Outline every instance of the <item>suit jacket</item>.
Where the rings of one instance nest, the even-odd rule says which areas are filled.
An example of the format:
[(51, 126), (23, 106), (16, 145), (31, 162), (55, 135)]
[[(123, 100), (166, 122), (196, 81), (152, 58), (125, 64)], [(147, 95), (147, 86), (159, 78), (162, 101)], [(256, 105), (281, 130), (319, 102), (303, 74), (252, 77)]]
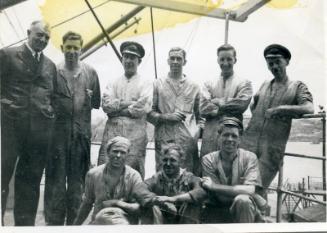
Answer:
[(31, 121), (29, 126), (38, 128), (39, 123), (43, 122), (45, 123), (54, 117), (54, 112), (52, 107), (54, 88), (54, 80), (56, 76), (56, 68), (54, 63), (42, 53), (39, 62), (37, 62), (30, 51), (25, 44), (20, 46), (11, 48), (7, 48), (0, 50), (0, 67), (1, 101), (1, 107), (2, 113), (11, 118), (19, 121), (23, 121), (27, 120)]

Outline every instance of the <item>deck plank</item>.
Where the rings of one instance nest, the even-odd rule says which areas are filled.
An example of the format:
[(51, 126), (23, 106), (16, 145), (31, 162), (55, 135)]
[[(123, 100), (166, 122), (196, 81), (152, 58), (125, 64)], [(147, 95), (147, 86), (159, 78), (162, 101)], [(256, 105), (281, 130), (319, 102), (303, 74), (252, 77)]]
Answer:
[(326, 222), (326, 206), (320, 205), (315, 205), (311, 206), (302, 210), (299, 210), (293, 213), (293, 218), (294, 222)]

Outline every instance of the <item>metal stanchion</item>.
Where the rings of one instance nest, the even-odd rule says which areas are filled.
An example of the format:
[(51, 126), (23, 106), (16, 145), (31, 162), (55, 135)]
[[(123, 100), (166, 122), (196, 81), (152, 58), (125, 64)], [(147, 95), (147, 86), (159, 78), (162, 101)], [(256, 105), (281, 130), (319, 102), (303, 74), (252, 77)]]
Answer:
[(277, 202), (276, 219), (276, 223), (281, 222), (282, 213), (281, 211), (282, 203), (282, 199), (283, 191), (282, 193), (283, 179), (283, 161), (279, 167), (278, 183), (277, 192)]

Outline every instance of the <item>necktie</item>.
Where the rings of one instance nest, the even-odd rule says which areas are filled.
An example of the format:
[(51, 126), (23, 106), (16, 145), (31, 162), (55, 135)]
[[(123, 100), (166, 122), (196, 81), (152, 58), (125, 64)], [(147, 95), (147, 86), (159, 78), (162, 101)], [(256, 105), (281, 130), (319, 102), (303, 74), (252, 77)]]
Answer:
[(39, 57), (37, 52), (34, 53), (34, 58), (37, 63), (39, 62)]

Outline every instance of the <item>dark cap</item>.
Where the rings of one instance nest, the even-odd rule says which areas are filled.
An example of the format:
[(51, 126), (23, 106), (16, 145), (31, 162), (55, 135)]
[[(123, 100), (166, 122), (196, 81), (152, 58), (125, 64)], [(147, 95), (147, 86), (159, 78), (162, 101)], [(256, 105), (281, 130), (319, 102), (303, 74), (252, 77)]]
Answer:
[(222, 122), (221, 120), (221, 124), (226, 125), (234, 126), (242, 130), (243, 130), (243, 126), (242, 122), (238, 119), (234, 117), (223, 117)]
[(145, 54), (145, 51), (142, 45), (136, 42), (128, 41), (123, 43), (122, 43), (120, 47), (120, 51), (122, 54), (127, 53), (135, 55), (139, 57), (139, 58), (143, 58)]
[(289, 50), (285, 47), (281, 45), (277, 44), (272, 44), (268, 46), (267, 46), (264, 51), (264, 57), (266, 58), (275, 57), (279, 57), (281, 56), (285, 58), (286, 59), (290, 60), (291, 58), (291, 54)]

